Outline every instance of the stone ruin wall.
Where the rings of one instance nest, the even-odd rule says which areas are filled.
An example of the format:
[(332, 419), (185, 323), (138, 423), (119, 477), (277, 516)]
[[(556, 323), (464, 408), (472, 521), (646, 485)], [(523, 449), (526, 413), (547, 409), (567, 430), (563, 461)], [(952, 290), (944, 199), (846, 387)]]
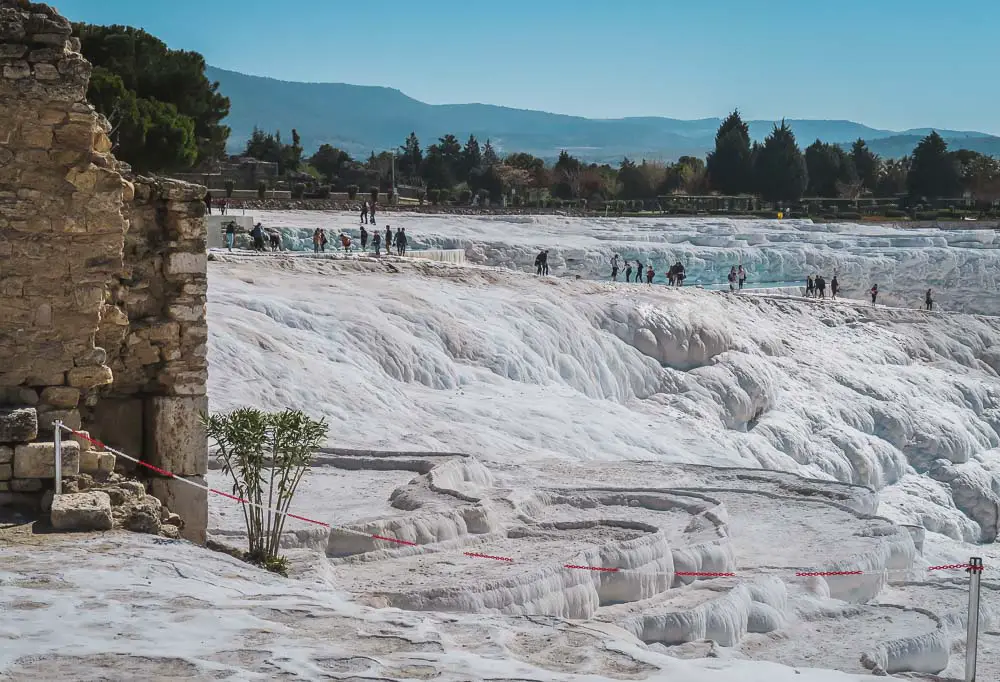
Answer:
[[(20, 0), (0, 0), (0, 504), (36, 501), (54, 478), (52, 422), (58, 419), (153, 465), (202, 481), (207, 469), (207, 443), (197, 417), (207, 409), (206, 236), (202, 187), (174, 181), (128, 176), (128, 168), (112, 157), (108, 123), (85, 102), (91, 67), (81, 55), (69, 22), (47, 6)], [(172, 479), (150, 478), (149, 491), (185, 519), (185, 537), (204, 542), (208, 500), (201, 491)], [(110, 460), (87, 445), (69, 442), (66, 453), (66, 472), (107, 469)], [(132, 469), (120, 460), (118, 468)]]

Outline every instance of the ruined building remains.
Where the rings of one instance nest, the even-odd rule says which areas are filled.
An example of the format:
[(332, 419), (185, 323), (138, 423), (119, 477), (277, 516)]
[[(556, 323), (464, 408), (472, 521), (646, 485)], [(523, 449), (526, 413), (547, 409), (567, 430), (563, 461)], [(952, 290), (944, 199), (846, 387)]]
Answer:
[[(203, 481), (207, 464), (207, 443), (198, 415), (206, 409), (206, 234), (202, 186), (134, 176), (113, 157), (108, 124), (85, 100), (91, 68), (80, 52), (69, 22), (50, 7), (21, 0), (0, 0), (0, 505), (31, 502), (53, 486), (53, 423), (55, 419), (161, 468)], [(176, 480), (146, 476), (149, 491), (185, 520), (184, 536), (204, 542), (207, 513), (205, 494)], [(67, 444), (65, 474), (82, 470), (100, 472), (114, 465), (113, 458), (85, 444)]]

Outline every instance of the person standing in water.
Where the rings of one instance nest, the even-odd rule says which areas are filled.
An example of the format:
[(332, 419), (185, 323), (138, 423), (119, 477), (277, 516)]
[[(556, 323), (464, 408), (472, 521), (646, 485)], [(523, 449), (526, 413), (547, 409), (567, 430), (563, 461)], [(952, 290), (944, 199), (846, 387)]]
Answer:
[(809, 275), (806, 281), (806, 297), (812, 297), (814, 293), (815, 288), (813, 276)]
[(646, 272), (646, 283), (651, 286), (655, 273), (652, 264), (650, 264)]
[(626, 260), (626, 264), (625, 273), (626, 281), (627, 283), (631, 282), (632, 270), (632, 265), (631, 261)]
[(738, 277), (737, 275), (736, 266), (733, 266), (728, 274), (728, 278), (729, 288), (730, 292), (735, 292)]
[(818, 299), (825, 299), (825, 294), (826, 284), (825, 280), (821, 275), (816, 277), (815, 284)]
[(870, 291), (872, 307), (875, 307), (878, 294), (879, 292), (878, 285), (877, 283), (872, 286)]
[(925, 310), (932, 311), (933, 306), (932, 293), (932, 289), (929, 288), (926, 292), (925, 297)]
[(742, 264), (740, 264), (738, 268), (738, 289), (742, 290), (747, 277), (747, 274)]
[(617, 278), (620, 267), (620, 263), (618, 254), (614, 254), (611, 260), (612, 271), (611, 276), (613, 281), (617, 281)]
[(369, 234), (363, 225), (360, 229), (360, 239), (362, 251), (365, 252), (367, 249), (368, 238)]
[(407, 238), (405, 232), (405, 228), (401, 228), (397, 233), (396, 238), (397, 247), (399, 256), (405, 256), (407, 244)]
[(643, 279), (643, 273), (644, 269), (643, 264), (640, 260), (636, 259), (636, 269), (637, 267), (635, 278), (635, 283), (641, 283)]
[(374, 230), (372, 237), (372, 243), (374, 251), (374, 255), (377, 257), (380, 257), (381, 234), (378, 230)]

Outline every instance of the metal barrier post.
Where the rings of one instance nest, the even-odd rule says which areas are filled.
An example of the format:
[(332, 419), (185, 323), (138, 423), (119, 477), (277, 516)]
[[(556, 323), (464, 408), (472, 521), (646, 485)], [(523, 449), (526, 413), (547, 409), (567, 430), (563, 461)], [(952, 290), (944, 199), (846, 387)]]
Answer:
[(970, 575), (969, 610), (968, 615), (965, 672), (965, 682), (976, 682), (976, 670), (979, 626), (980, 600), (980, 585), (983, 568), (982, 558), (974, 557), (969, 560), (968, 571)]
[(62, 474), (61, 470), (62, 462), (62, 430), (63, 426), (62, 422), (58, 420), (54, 422), (54, 446), (55, 468), (55, 488), (54, 495), (62, 495)]

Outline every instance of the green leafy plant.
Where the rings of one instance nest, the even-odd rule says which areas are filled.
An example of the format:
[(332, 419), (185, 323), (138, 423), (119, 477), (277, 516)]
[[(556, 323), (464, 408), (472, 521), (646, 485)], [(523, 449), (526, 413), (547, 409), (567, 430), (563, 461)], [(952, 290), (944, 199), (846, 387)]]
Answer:
[(347, 187), (348, 198), (352, 201), (356, 199), (359, 191), (359, 185), (353, 184)]
[(441, 190), (436, 188), (428, 191), (428, 198), (432, 204), (436, 206), (440, 203), (441, 197)]
[(208, 436), (218, 447), (217, 457), (233, 481), (233, 494), (250, 503), (242, 505), (248, 539), (247, 561), (282, 574), (287, 573), (287, 563), (279, 554), (280, 539), (295, 492), (305, 472), (310, 468), (312, 460), (327, 433), (325, 420), (315, 420), (300, 411), (289, 410), (270, 414), (252, 407), (243, 407), (226, 414), (203, 415), (202, 420)]
[(302, 199), (304, 196), (306, 188), (304, 183), (295, 183), (292, 188), (291, 195), (293, 199)]

